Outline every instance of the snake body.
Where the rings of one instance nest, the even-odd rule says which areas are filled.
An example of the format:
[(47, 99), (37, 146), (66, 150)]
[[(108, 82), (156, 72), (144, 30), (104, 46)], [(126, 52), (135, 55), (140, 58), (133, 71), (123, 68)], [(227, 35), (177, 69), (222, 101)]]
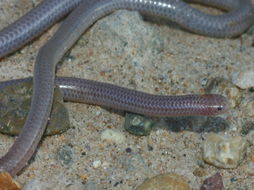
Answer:
[[(21, 133), (7, 153), (0, 160), (0, 170), (9, 172), (13, 176), (17, 174), (27, 163), (33, 154), (41, 138), (46, 126), (49, 116), (52, 104), (55, 81), (55, 71), (56, 65), (66, 52), (76, 41), (80, 36), (86, 30), (99, 19), (119, 9), (127, 9), (150, 15), (163, 17), (177, 23), (186, 29), (199, 34), (217, 37), (231, 37), (239, 35), (247, 29), (252, 24), (254, 12), (250, 0), (193, 0), (193, 2), (219, 7), (229, 12), (221, 15), (208, 15), (193, 8), (185, 2), (180, 0), (69, 0), (45, 0), (19, 20), (4, 29), (0, 32), (0, 58), (23, 46), (26, 43), (37, 36), (62, 17), (72, 10), (73, 10), (60, 27), (56, 33), (40, 50), (37, 57), (34, 71), (33, 84), (33, 94), (31, 106), (27, 120)], [(228, 103), (226, 99), (219, 95), (198, 95), (174, 96), (155, 96), (98, 82), (69, 78), (63, 78), (59, 84), (67, 92), (66, 97), (74, 101), (87, 97), (84, 102), (103, 105), (103, 102), (107, 102), (105, 106), (114, 107), (114, 103), (118, 102), (116, 108), (151, 115), (162, 116), (195, 115), (210, 115), (223, 113), (228, 108)]]
[[(114, 85), (106, 83), (89, 80), (70, 77), (57, 77), (55, 80), (55, 84), (59, 87), (63, 95), (64, 101), (76, 102), (99, 105), (105, 107), (137, 113), (150, 116), (159, 116), (157, 117), (169, 116), (202, 115), (209, 116), (225, 113), (228, 109), (228, 100), (223, 96), (215, 94), (211, 94), (197, 95), (193, 94), (189, 95), (167, 96), (161, 95), (154, 95), (134, 90), (132, 90)], [(28, 81), (32, 81), (32, 78), (25, 78), (23, 79), (19, 79), (1, 82), (0, 83), (0, 90), (8, 86)]]

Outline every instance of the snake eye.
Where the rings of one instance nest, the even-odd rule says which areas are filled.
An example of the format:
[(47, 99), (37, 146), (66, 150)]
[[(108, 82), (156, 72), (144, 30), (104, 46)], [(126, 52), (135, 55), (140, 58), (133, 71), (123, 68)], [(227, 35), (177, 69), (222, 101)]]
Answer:
[(210, 102), (206, 105), (208, 105), (208, 108), (210, 115), (215, 115), (222, 114), (228, 111), (229, 107), (229, 102), (227, 98), (221, 95), (215, 94), (207, 94), (204, 96), (210, 100), (206, 102)]
[(227, 112), (229, 108), (229, 103), (227, 99), (225, 97), (221, 96), (220, 98), (221, 102), (217, 107), (217, 110), (219, 113), (220, 114)]
[(219, 111), (221, 111), (223, 108), (221, 106), (216, 109)]

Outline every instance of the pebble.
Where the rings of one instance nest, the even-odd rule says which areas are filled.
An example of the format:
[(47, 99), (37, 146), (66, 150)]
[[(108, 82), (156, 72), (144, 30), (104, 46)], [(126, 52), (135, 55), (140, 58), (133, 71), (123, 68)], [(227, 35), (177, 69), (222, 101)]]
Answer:
[(125, 121), (124, 126), (125, 130), (134, 135), (139, 136), (146, 136), (150, 134), (153, 128), (155, 123), (151, 118), (144, 116), (136, 114), (131, 114), (127, 113), (125, 117)]
[[(146, 59), (151, 61), (156, 60), (155, 55), (164, 50), (164, 40), (161, 35), (155, 27), (150, 26), (145, 23), (140, 15), (136, 12), (131, 12), (124, 10), (114, 12), (111, 16), (106, 19), (98, 20), (97, 24), (91, 28), (92, 32), (90, 37), (92, 39), (87, 46), (93, 47), (95, 46), (94, 50), (100, 50), (103, 48), (108, 51), (109, 54), (122, 56), (128, 59), (128, 63), (131, 63), (139, 67), (139, 62), (145, 60), (140, 58), (147, 55)], [(133, 24), (133, 20), (135, 20), (135, 27)], [(98, 48), (98, 44), (102, 45)], [(101, 54), (97, 56), (100, 58)], [(135, 56), (133, 56), (133, 51), (134, 53)]]
[(72, 147), (68, 145), (63, 145), (65, 146), (62, 146), (59, 150), (57, 154), (57, 160), (60, 161), (61, 165), (67, 167), (71, 165), (72, 165), (72, 164), (74, 161), (74, 152)]
[(254, 87), (254, 67), (252, 68), (251, 68), (237, 72), (233, 73), (232, 78), (232, 82), (237, 86), (242, 89), (246, 89), (252, 87)]
[(97, 160), (93, 162), (93, 168), (94, 168), (96, 169), (100, 167), (102, 163), (101, 162), (100, 160)]
[(208, 179), (205, 179), (200, 189), (201, 190), (223, 190), (224, 188), (222, 177), (220, 173), (216, 173), (216, 174), (212, 176), (207, 178)]
[[(30, 107), (32, 91), (32, 83), (33, 82), (29, 81), (9, 86), (1, 89), (0, 94), (0, 132), (10, 135), (18, 135), (22, 129), (29, 111)], [(44, 135), (52, 135), (59, 134), (64, 132), (70, 128), (70, 124), (68, 112), (66, 108), (63, 103), (63, 98), (59, 88), (56, 88), (54, 95), (53, 106), (51, 114), (51, 118), (48, 124)]]
[(101, 134), (101, 140), (104, 140), (116, 143), (117, 144), (119, 144), (125, 142), (126, 138), (123, 133), (122, 133), (119, 131), (111, 129), (108, 129), (104, 130)]
[(190, 188), (185, 178), (181, 176), (174, 173), (166, 173), (168, 174), (163, 174), (153, 177), (149, 179), (145, 180), (146, 181), (135, 190), (189, 190)]
[(119, 157), (118, 156), (118, 161), (122, 168), (123, 169), (128, 173), (139, 173), (137, 172), (146, 173), (150, 173), (152, 172), (150, 168), (148, 167), (146, 162), (142, 155), (133, 151), (132, 152), (128, 152), (127, 156), (126, 154)]
[(198, 167), (200, 168), (196, 168), (193, 172), (194, 175), (198, 177), (202, 177), (206, 175), (206, 173), (204, 169), (205, 168)]
[(210, 164), (220, 168), (236, 168), (241, 162), (244, 158), (246, 153), (247, 145), (247, 141), (243, 138), (239, 136), (232, 137), (222, 136), (215, 134), (210, 134), (206, 139), (203, 145), (203, 157), (204, 161)]
[(9, 173), (5, 172), (0, 172), (0, 190), (21, 190), (21, 188), (22, 188), (20, 184), (11, 177)]

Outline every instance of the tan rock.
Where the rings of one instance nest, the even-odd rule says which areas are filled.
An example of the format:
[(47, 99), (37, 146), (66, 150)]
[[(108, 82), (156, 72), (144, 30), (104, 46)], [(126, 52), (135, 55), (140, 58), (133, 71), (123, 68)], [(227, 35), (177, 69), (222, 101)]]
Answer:
[(243, 138), (239, 136), (232, 137), (222, 136), (215, 134), (210, 134), (206, 139), (206, 140), (203, 145), (203, 159), (208, 163), (217, 167), (222, 168), (236, 168), (241, 162), (243, 160), (246, 153), (247, 143), (247, 141)]
[(21, 185), (12, 178), (9, 173), (5, 172), (0, 172), (0, 190), (21, 190)]
[(166, 173), (168, 174), (163, 174), (153, 177), (149, 179), (145, 180), (146, 181), (135, 190), (188, 190), (190, 189), (188, 183), (187, 183), (185, 178), (179, 175), (172, 173)]

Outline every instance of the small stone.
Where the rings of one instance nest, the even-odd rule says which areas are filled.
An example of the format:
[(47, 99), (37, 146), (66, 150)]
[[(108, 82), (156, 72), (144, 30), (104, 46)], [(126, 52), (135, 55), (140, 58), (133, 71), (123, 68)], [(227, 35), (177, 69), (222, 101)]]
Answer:
[(142, 185), (141, 185), (135, 190), (189, 190), (190, 188), (185, 178), (179, 175), (172, 173), (167, 173), (169, 174), (164, 174), (156, 176), (146, 180), (145, 181)]
[(201, 81), (201, 84), (202, 86), (206, 86), (208, 81), (208, 79), (207, 78), (203, 78)]
[(81, 182), (86, 183), (89, 177), (89, 175), (87, 174), (82, 174), (78, 177), (83, 181)]
[[(20, 83), (3, 88), (0, 92), (0, 132), (11, 135), (18, 135), (22, 129), (29, 111), (31, 102), (32, 88), (32, 80)], [(56, 88), (54, 95), (53, 105), (51, 115), (50, 121), (49, 121), (44, 135), (50, 135), (59, 134), (64, 132), (70, 128), (70, 124), (68, 112), (63, 103), (63, 98), (60, 89)]]
[(246, 89), (252, 87), (254, 87), (254, 68), (251, 68), (237, 72), (235, 72), (232, 76), (232, 82), (237, 86), (242, 89)]
[(241, 101), (242, 97), (242, 94), (240, 90), (231, 82), (230, 81), (223, 78), (215, 78), (209, 82), (205, 90), (206, 93), (219, 94), (223, 95), (227, 97), (229, 101), (231, 106), (229, 107), (233, 107), (233, 108), (239, 105)]
[(125, 142), (126, 138), (124, 135), (124, 134), (119, 131), (118, 131), (111, 129), (107, 129), (103, 131), (101, 135), (101, 139), (104, 140), (110, 141), (118, 144)]
[(153, 151), (154, 149), (152, 145), (148, 145), (148, 147), (147, 145), (148, 151)]
[(137, 172), (147, 173), (150, 172), (149, 168), (148, 168), (146, 163), (143, 157), (139, 153), (132, 151), (132, 152), (125, 154), (121, 155), (123, 156), (118, 157), (118, 161), (123, 169), (128, 173)]
[(102, 163), (101, 162), (100, 160), (97, 160), (93, 162), (93, 168), (94, 168), (96, 169), (100, 167)]
[(221, 173), (216, 173), (216, 174), (206, 179), (205, 180), (200, 189), (201, 190), (223, 190), (224, 187), (222, 177), (220, 174)]
[(236, 168), (241, 162), (243, 160), (246, 153), (247, 145), (247, 141), (243, 138), (239, 136), (232, 137), (228, 137), (222, 136), (215, 134), (210, 134), (206, 139), (203, 145), (203, 157), (204, 161), (210, 164), (220, 168)]
[(127, 113), (125, 117), (125, 121), (124, 126), (125, 130), (126, 130), (130, 133), (139, 136), (146, 136), (150, 134), (150, 133), (153, 128), (155, 122), (150, 118), (145, 116), (135, 114), (131, 114)]
[(101, 115), (101, 111), (97, 111), (95, 115), (97, 116)]
[(126, 152), (129, 153), (133, 152), (132, 151), (132, 150), (129, 146), (127, 149), (126, 147)]
[(70, 166), (74, 161), (74, 153), (72, 147), (68, 146), (69, 145), (64, 145), (64, 146), (60, 148), (57, 154), (57, 160), (60, 161), (61, 165), (65, 166), (66, 167)]
[(233, 177), (229, 180), (232, 182), (237, 182), (239, 180), (237, 178)]
[(0, 172), (0, 190), (21, 190), (21, 188), (22, 188), (20, 184), (11, 177), (9, 173), (5, 172)]
[(196, 168), (193, 172), (194, 175), (198, 177), (202, 177), (206, 175), (206, 173), (204, 169), (200, 167), (198, 168)]

